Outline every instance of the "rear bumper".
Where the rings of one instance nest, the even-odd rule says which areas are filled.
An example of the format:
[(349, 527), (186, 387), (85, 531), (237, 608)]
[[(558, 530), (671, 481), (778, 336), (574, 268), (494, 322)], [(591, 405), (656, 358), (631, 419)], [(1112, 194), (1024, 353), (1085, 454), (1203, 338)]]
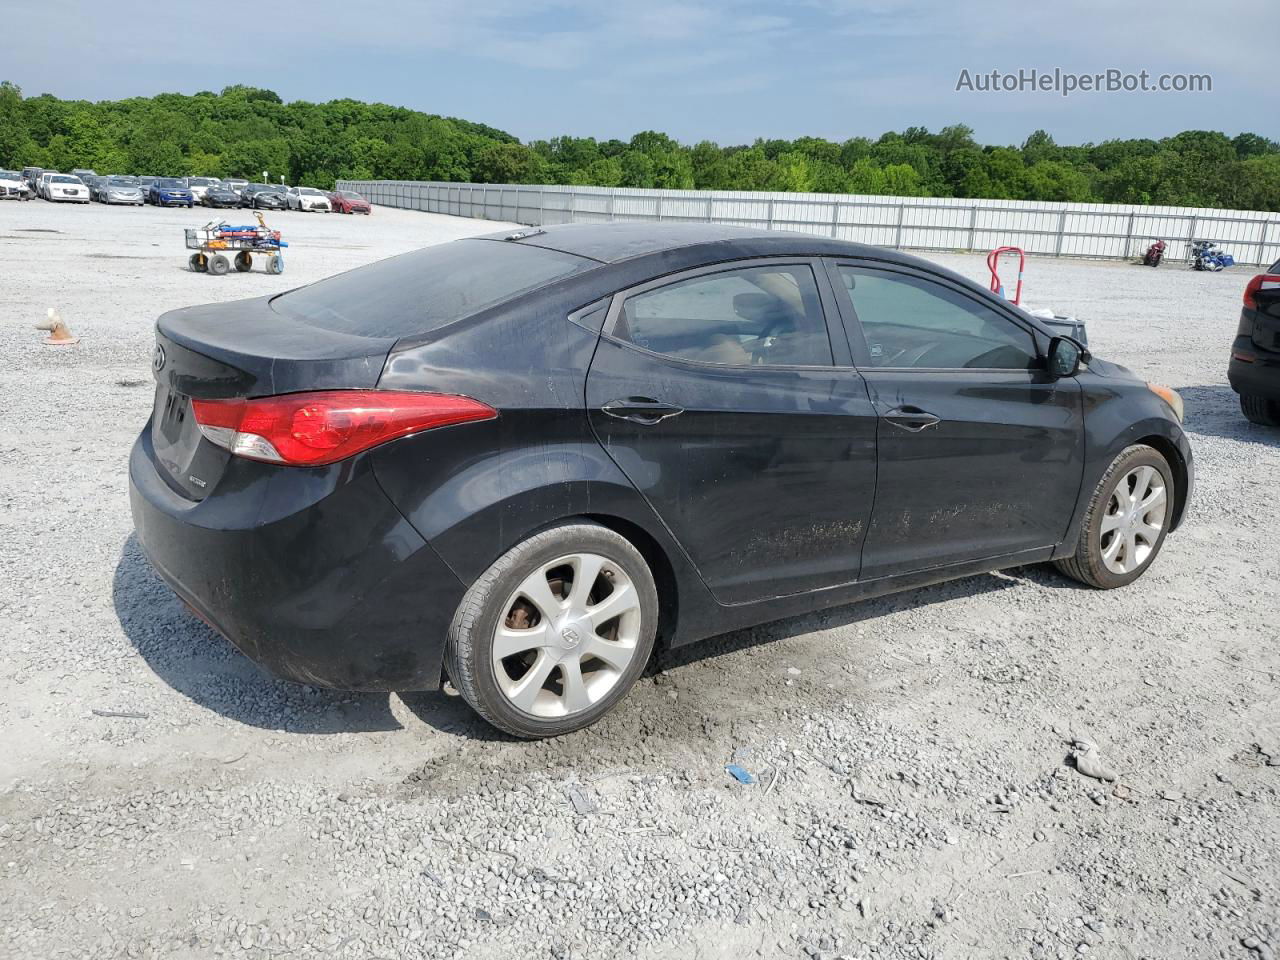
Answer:
[[(1228, 368), (1228, 379), (1233, 390), (1238, 394), (1248, 394), (1271, 400), (1280, 400), (1280, 353), (1258, 349), (1249, 337), (1237, 337), (1232, 348), (1232, 356)], [(1238, 356), (1248, 356), (1253, 358), (1252, 362), (1241, 360)]]
[(134, 444), (130, 459), (130, 501), (138, 541), (156, 570), (189, 606), (249, 657), (280, 677), (316, 686), (369, 691), (437, 689), (440, 682), (445, 636), (465, 588), (387, 499), (366, 462), (360, 459), (321, 469), (281, 468), (234, 459), (205, 501), (191, 501), (175, 493), (159, 473), (148, 427)]

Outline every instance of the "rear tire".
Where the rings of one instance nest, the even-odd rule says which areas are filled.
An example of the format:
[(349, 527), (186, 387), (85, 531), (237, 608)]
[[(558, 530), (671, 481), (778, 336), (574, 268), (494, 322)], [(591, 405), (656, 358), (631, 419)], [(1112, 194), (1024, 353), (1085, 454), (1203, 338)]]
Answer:
[(1170, 465), (1158, 451), (1148, 445), (1136, 444), (1125, 449), (1118, 455), (1101, 478), (1088, 505), (1079, 533), (1074, 557), (1053, 561), (1056, 568), (1068, 577), (1098, 589), (1111, 589), (1131, 584), (1147, 570), (1160, 551), (1174, 514), (1175, 487)]
[[(559, 736), (593, 724), (625, 697), (644, 669), (654, 646), (659, 603), (652, 573), (637, 548), (614, 531), (592, 523), (568, 523), (537, 533), (507, 552), (473, 583), (460, 604), (449, 631), (445, 661), (447, 673), (468, 703), (490, 724), (519, 738), (532, 739)], [(497, 660), (495, 644), (517, 651)], [(617, 617), (599, 621), (615, 593), (618, 601), (606, 609)], [(581, 588), (575, 581), (583, 570)]]
[(1264, 426), (1280, 426), (1280, 401), (1274, 400), (1251, 394), (1241, 394), (1239, 399), (1242, 412), (1250, 422)]
[(224, 255), (220, 254), (216, 254), (208, 260), (208, 272), (217, 276), (222, 276), (227, 274), (230, 269), (230, 263)]
[(284, 270), (284, 265), (283, 260), (279, 255), (274, 255), (267, 261), (267, 272), (274, 275), (282, 274)]

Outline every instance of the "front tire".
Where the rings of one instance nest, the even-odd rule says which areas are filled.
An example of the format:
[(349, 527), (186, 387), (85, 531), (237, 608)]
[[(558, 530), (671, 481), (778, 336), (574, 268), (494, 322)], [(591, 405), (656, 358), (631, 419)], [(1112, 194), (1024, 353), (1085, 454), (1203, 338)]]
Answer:
[(1264, 426), (1280, 426), (1280, 401), (1251, 394), (1240, 394), (1240, 401), (1241, 411), (1250, 422)]
[(1090, 501), (1080, 530), (1075, 556), (1054, 562), (1057, 569), (1071, 578), (1098, 589), (1111, 589), (1131, 584), (1146, 571), (1160, 551), (1173, 516), (1175, 488), (1169, 463), (1158, 451), (1147, 445), (1137, 444), (1126, 448), (1116, 457), (1099, 482)]
[(647, 664), (656, 636), (658, 600), (652, 572), (638, 550), (618, 533), (593, 523), (569, 523), (540, 532), (508, 551), (478, 578), (461, 601), (449, 632), (446, 654), (447, 673), (468, 703), (489, 723), (519, 738), (535, 739), (562, 735), (593, 724), (625, 697)]

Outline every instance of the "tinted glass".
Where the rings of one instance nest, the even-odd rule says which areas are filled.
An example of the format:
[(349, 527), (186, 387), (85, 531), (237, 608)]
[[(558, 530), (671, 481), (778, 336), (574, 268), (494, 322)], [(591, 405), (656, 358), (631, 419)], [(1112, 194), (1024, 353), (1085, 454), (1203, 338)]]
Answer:
[(375, 337), (398, 337), (424, 333), (551, 282), (599, 265), (592, 261), (544, 249), (500, 241), (462, 240), (435, 246), (371, 264), (276, 297), (271, 304), (277, 312), (296, 317), (322, 329)]
[(164, 188), (171, 188), (175, 189), (180, 188), (185, 188), (185, 184), (182, 180), (174, 178), (163, 178), (157, 181), (158, 185)]
[(812, 269), (806, 265), (780, 265), (739, 269), (701, 276), (628, 297), (613, 329), (614, 335), (655, 352), (694, 361), (738, 365), (831, 365), (833, 361), (826, 326)]
[(67, 175), (56, 175), (49, 178), (50, 182), (66, 184), (77, 184), (82, 183), (78, 177)]
[(992, 309), (941, 284), (911, 276), (843, 266), (838, 270), (852, 303), (868, 347), (872, 367), (953, 369), (960, 368), (1028, 369), (1038, 363), (1032, 335)]

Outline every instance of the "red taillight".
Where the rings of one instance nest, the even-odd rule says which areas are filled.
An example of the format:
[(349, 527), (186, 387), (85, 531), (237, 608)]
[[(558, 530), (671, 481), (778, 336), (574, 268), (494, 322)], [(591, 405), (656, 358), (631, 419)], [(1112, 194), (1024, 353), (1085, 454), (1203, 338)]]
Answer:
[(1263, 290), (1280, 292), (1280, 275), (1260, 274), (1251, 279), (1244, 292), (1243, 299), (1244, 306), (1250, 309), (1257, 309), (1256, 295)]
[(496, 418), (497, 412), (486, 404), (463, 396), (370, 390), (334, 390), (291, 394), (253, 399), (191, 400), (195, 418), (205, 438), (239, 456), (269, 462), (300, 466), (318, 466), (333, 463), (391, 440), (438, 427)]

